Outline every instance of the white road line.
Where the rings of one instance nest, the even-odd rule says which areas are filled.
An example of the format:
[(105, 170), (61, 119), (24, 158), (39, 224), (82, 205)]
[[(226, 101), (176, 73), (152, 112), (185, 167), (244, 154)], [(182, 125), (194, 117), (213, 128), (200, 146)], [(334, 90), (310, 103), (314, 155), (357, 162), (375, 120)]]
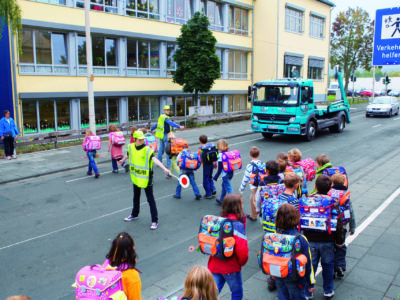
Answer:
[(379, 124), (372, 126), (372, 128), (376, 128), (382, 126), (382, 124)]
[(399, 120), (400, 118), (399, 116), (398, 118), (394, 118), (393, 120)]
[(258, 139), (253, 139), (241, 142), (233, 143), (234, 144), (229, 144), (230, 146), (237, 145), (250, 142), (260, 140), (264, 140), (264, 138), (256, 138)]
[[(66, 183), (73, 182), (79, 180), (91, 178), (94, 176), (84, 176), (86, 177), (81, 177), (74, 179), (66, 181), (65, 181)], [(109, 171), (101, 173), (100, 174), (100, 175), (105, 174), (111, 173), (113, 171)]]

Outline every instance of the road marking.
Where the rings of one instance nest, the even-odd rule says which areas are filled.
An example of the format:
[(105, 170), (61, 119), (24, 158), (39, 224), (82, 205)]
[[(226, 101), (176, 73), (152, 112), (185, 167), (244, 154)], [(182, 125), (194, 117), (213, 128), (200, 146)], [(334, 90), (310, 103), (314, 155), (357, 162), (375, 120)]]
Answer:
[(250, 142), (260, 140), (264, 140), (264, 138), (256, 138), (258, 139), (253, 139), (245, 141), (235, 143), (231, 144), (229, 144), (230, 146), (237, 145)]
[[(65, 181), (66, 183), (73, 182), (79, 180), (91, 178), (94, 176), (84, 176), (86, 177), (81, 177), (74, 179), (66, 181)], [(105, 174), (111, 173), (113, 171), (109, 171), (101, 173), (100, 174), (100, 175)]]
[(393, 120), (399, 120), (400, 118), (399, 116), (398, 118), (394, 118)]
[(372, 126), (372, 128), (376, 128), (382, 126), (382, 124), (379, 124)]

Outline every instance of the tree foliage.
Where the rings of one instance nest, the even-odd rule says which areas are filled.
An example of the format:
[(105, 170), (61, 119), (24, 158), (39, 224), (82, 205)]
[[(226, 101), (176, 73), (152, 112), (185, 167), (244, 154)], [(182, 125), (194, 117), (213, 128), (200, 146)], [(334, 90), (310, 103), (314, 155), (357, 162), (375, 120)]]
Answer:
[(202, 13), (196, 12), (190, 20), (186, 24), (181, 27), (181, 35), (177, 38), (178, 48), (173, 57), (174, 61), (177, 63), (177, 68), (172, 81), (182, 86), (185, 93), (195, 93), (195, 99), (198, 100), (198, 92), (206, 93), (212, 88), (214, 81), (220, 77), (220, 60), (216, 52), (216, 39), (213, 34), (208, 28), (210, 24), (208, 18)]
[(10, 27), (13, 34), (18, 37), (18, 43), (19, 49), (21, 49), (20, 44), (21, 46), (21, 33), (22, 29), (21, 16), (21, 10), (16, 0), (0, 0), (0, 40), (2, 37), (2, 31), (5, 24)]
[(373, 45), (374, 23), (370, 18), (368, 12), (359, 7), (355, 9), (349, 7), (347, 10), (339, 13), (332, 25), (330, 48), (330, 62), (332, 66), (336, 65), (340, 65), (343, 67), (345, 82), (345, 89), (347, 89), (351, 75), (356, 68), (360, 67), (368, 71), (371, 69)]

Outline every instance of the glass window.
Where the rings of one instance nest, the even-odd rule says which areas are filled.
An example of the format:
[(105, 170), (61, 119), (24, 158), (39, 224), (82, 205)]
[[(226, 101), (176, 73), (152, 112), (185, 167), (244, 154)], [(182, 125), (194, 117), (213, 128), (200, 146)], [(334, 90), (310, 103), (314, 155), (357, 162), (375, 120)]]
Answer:
[(39, 64), (52, 64), (51, 49), (51, 33), (47, 31), (35, 31), (36, 54), (36, 63)]
[(37, 112), (36, 101), (23, 101), (22, 104), (22, 112), (23, 116), (24, 132), (26, 134), (32, 133), (36, 133), (38, 132), (37, 123)]
[(126, 15), (142, 18), (159, 19), (159, 1), (157, 0), (127, 0), (126, 3)]
[(215, 30), (221, 31), (223, 30), (222, 13), (222, 4), (214, 1), (208, 0), (201, 0), (200, 5), (200, 11), (204, 11), (205, 16), (206, 14), (210, 22), (210, 29)]
[(71, 129), (70, 124), (70, 105), (69, 100), (57, 100), (56, 104), (57, 112), (57, 130), (60, 131), (65, 130), (69, 130)]
[(182, 96), (179, 96), (175, 97), (176, 117), (177, 116), (185, 116), (185, 98)]
[(234, 96), (229, 96), (228, 101), (228, 112), (233, 112), (234, 106)]
[(314, 67), (309, 66), (308, 71), (308, 78), (311, 79), (321, 80), (322, 78), (322, 68)]
[(230, 6), (229, 9), (229, 32), (232, 33), (240, 35), (248, 35), (248, 11), (245, 9), (239, 8), (234, 6)]
[(191, 18), (192, 14), (192, 5), (191, 0), (167, 0), (167, 22), (169, 22), (183, 24), (189, 19)]
[(230, 79), (247, 79), (247, 54), (248, 53), (239, 51), (229, 50), (229, 54), (228, 52), (229, 57), (228, 62), (229, 60), (228, 77)]
[(149, 66), (149, 62), (148, 51), (149, 53), (148, 46), (148, 42), (143, 41), (139, 41), (138, 43), (139, 61), (139, 68), (148, 68)]
[(149, 97), (139, 97), (139, 119), (142, 120), (149, 120)]
[(189, 115), (189, 107), (195, 106), (198, 104), (194, 102), (191, 96), (189, 96), (185, 98), (186, 104), (186, 116)]
[(150, 56), (151, 54), (150, 61), (150, 68), (157, 69), (159, 68), (159, 43), (157, 42), (150, 42)]
[(135, 97), (129, 97), (128, 100), (128, 118), (129, 122), (133, 122), (138, 121), (138, 105), (137, 98)]
[(116, 40), (114, 39), (107, 39), (105, 40), (105, 44), (106, 50), (105, 48), (106, 54), (106, 59), (107, 57), (106, 65), (109, 66), (115, 66), (117, 65), (116, 52)]
[(79, 65), (85, 65), (87, 64), (86, 57), (86, 37), (84, 36), (78, 36), (78, 59)]
[(53, 64), (66, 64), (68, 63), (67, 54), (67, 46), (65, 36), (64, 34), (52, 34), (52, 42), (53, 60)]
[(117, 99), (108, 99), (108, 124), (118, 124), (119, 122), (119, 121), (118, 114), (119, 116), (118, 109), (118, 104), (119, 100)]
[(137, 50), (136, 46), (137, 44), (136, 40), (131, 39), (127, 39), (127, 66), (130, 67), (137, 67)]
[(284, 77), (287, 78), (301, 78), (301, 70), (302, 66), (295, 65), (289, 64), (288, 65), (285, 61), (284, 70)]
[(324, 36), (324, 26), (325, 20), (326, 19), (311, 15), (310, 18), (310, 33), (311, 37), (319, 38), (323, 38)]
[(234, 98), (234, 111), (240, 111), (240, 95), (235, 95)]
[(158, 118), (160, 114), (160, 110), (159, 99), (158, 97), (152, 97), (150, 98), (151, 102), (151, 119), (156, 119)]
[(200, 99), (200, 106), (207, 106), (207, 96), (201, 96)]
[(292, 8), (286, 7), (285, 10), (285, 30), (297, 33), (302, 33), (303, 31), (303, 12)]
[(81, 128), (89, 128), (89, 116), (88, 101), (87, 99), (83, 100), (81, 98), (80, 102), (81, 120)]
[(54, 100), (41, 100), (43, 101), (39, 101), (39, 105), (40, 125), (40, 131), (44, 133), (47, 132), (51, 132), (55, 131), (55, 125), (54, 104)]
[(215, 108), (214, 113), (222, 113), (222, 97), (220, 96), (216, 96), (215, 101)]
[(175, 44), (167, 43), (167, 71), (168, 75), (170, 75), (174, 74), (177, 66), (173, 58), (174, 53), (175, 54), (177, 47), (177, 45)]
[(106, 103), (106, 99), (104, 98), (95, 98), (95, 113), (96, 127), (101, 126), (107, 126), (107, 118)]
[(25, 63), (34, 63), (33, 42), (33, 30), (31, 29), (23, 28), (22, 31), (22, 52), (20, 56), (20, 62)]
[(127, 55), (127, 59), (128, 75), (160, 75), (160, 63), (159, 59), (160, 55), (160, 42), (154, 42), (139, 40), (128, 39)]
[(93, 62), (93, 66), (105, 66), (105, 58), (104, 37), (92, 36), (92, 44)]

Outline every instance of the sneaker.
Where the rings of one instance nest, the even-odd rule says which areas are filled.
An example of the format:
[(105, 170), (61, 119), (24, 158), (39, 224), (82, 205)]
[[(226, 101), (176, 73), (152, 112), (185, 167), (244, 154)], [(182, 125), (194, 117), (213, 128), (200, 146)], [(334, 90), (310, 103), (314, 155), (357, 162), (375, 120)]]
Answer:
[(136, 220), (140, 217), (138, 216), (134, 217), (131, 215), (125, 218), (124, 219), (125, 222), (129, 222), (135, 220)]
[(210, 199), (214, 198), (213, 195), (205, 195), (204, 198), (206, 199)]
[(98, 173), (96, 173), (94, 177), (96, 179), (100, 177), (100, 174)]
[(126, 174), (127, 173), (128, 173), (130, 169), (129, 164), (125, 164), (124, 166)]
[(151, 230), (153, 230), (157, 229), (158, 225), (158, 223), (157, 222), (153, 222), (150, 227)]
[(334, 277), (338, 279), (343, 279), (344, 277), (344, 272), (346, 272), (342, 269), (344, 268), (338, 267), (335, 271), (334, 273)]
[(314, 297), (313, 293), (309, 294), (311, 295), (306, 295), (306, 299), (309, 300), (309, 299), (313, 299)]
[(172, 197), (176, 199), (181, 199), (181, 196), (173, 195)]
[(271, 276), (267, 278), (268, 289), (269, 291), (273, 291), (277, 288), (276, 283), (276, 282)]
[(16, 155), (12, 155), (12, 158), (15, 159), (18, 157)]
[(7, 160), (11, 160), (11, 157), (9, 156), (6, 157)]
[(212, 195), (217, 195), (215, 194), (217, 193), (215, 189), (213, 192), (212, 190)]
[(92, 176), (92, 172), (87, 172), (88, 177), (89, 176)]
[(203, 197), (201, 195), (197, 195), (195, 198), (195, 200), (199, 200)]
[(324, 297), (328, 299), (331, 299), (335, 294), (335, 292), (333, 291), (329, 293), (325, 293), (324, 291)]
[(112, 173), (118, 173), (118, 170), (113, 170)]
[(253, 218), (249, 215), (247, 215), (247, 219), (248, 219), (254, 222), (255, 221), (257, 221), (257, 217), (255, 218)]
[(222, 202), (218, 199), (216, 199), (216, 203), (219, 205), (222, 205)]

